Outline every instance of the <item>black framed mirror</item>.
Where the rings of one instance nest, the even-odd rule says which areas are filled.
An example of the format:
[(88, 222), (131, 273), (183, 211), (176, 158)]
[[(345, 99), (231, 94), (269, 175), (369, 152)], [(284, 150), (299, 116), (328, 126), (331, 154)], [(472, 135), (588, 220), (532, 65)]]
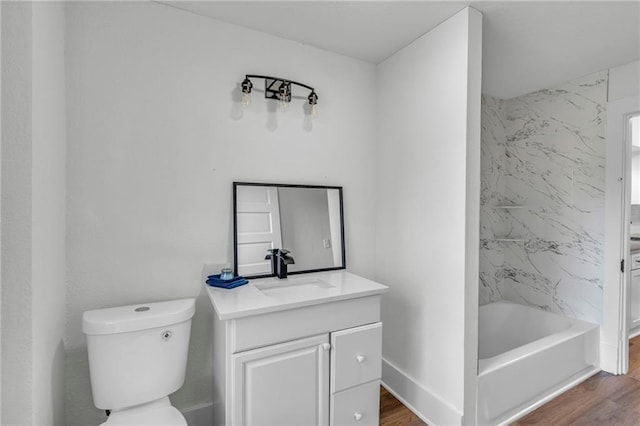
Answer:
[(250, 278), (257, 278), (273, 276), (270, 259), (266, 259), (269, 250), (278, 249), (287, 249), (295, 263), (288, 265), (288, 274), (295, 274), (342, 269), (346, 268), (344, 233), (342, 187), (333, 186), (233, 182), (234, 233), (234, 274)]

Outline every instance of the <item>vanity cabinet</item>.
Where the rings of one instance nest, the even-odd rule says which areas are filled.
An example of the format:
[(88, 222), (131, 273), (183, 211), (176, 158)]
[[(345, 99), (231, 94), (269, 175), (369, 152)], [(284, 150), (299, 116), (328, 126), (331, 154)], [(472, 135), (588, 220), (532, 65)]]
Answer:
[(233, 370), (232, 375), (234, 394), (234, 419), (240, 420), (231, 424), (292, 426), (307, 425), (378, 425), (379, 381), (381, 374), (381, 322), (373, 324), (269, 346), (233, 355)]
[(249, 315), (225, 320), (214, 315), (213, 363), (214, 385), (214, 425), (337, 425), (378, 425), (382, 325), (380, 321), (380, 294), (343, 300), (330, 301), (313, 305), (254, 315)]

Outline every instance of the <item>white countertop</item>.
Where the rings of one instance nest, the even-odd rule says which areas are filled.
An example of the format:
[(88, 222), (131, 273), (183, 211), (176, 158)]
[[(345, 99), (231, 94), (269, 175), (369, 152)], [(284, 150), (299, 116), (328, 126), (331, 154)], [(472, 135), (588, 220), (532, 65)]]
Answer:
[(209, 286), (205, 284), (209, 298), (220, 320), (225, 320), (273, 312), (330, 302), (380, 294), (387, 291), (388, 287), (378, 283), (343, 270), (315, 273), (290, 275), (285, 281), (274, 278), (251, 279), (248, 284), (229, 290)]

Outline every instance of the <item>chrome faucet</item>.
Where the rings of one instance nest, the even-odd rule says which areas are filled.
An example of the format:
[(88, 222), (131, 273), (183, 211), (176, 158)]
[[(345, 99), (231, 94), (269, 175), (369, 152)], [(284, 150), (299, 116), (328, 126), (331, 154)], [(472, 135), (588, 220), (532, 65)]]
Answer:
[(269, 254), (265, 257), (265, 260), (271, 260), (271, 266), (272, 274), (277, 276), (280, 279), (287, 279), (287, 265), (291, 264), (295, 264), (294, 258), (290, 255), (290, 251), (285, 249), (276, 249), (278, 248), (266, 250)]

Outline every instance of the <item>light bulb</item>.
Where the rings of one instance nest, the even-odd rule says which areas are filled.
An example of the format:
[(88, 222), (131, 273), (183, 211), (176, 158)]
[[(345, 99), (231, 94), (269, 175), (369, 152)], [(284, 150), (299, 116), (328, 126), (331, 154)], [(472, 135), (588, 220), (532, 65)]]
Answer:
[(243, 93), (242, 98), (242, 106), (243, 108), (247, 108), (251, 103), (251, 97), (250, 93)]
[(315, 118), (317, 115), (317, 106), (318, 97), (313, 88), (307, 99), (310, 106), (310, 110), (309, 111), (311, 118)]
[(280, 101), (280, 107), (281, 111), (287, 111), (288, 109), (289, 103), (291, 99), (291, 90), (289, 82), (283, 81), (280, 86), (278, 94)]

